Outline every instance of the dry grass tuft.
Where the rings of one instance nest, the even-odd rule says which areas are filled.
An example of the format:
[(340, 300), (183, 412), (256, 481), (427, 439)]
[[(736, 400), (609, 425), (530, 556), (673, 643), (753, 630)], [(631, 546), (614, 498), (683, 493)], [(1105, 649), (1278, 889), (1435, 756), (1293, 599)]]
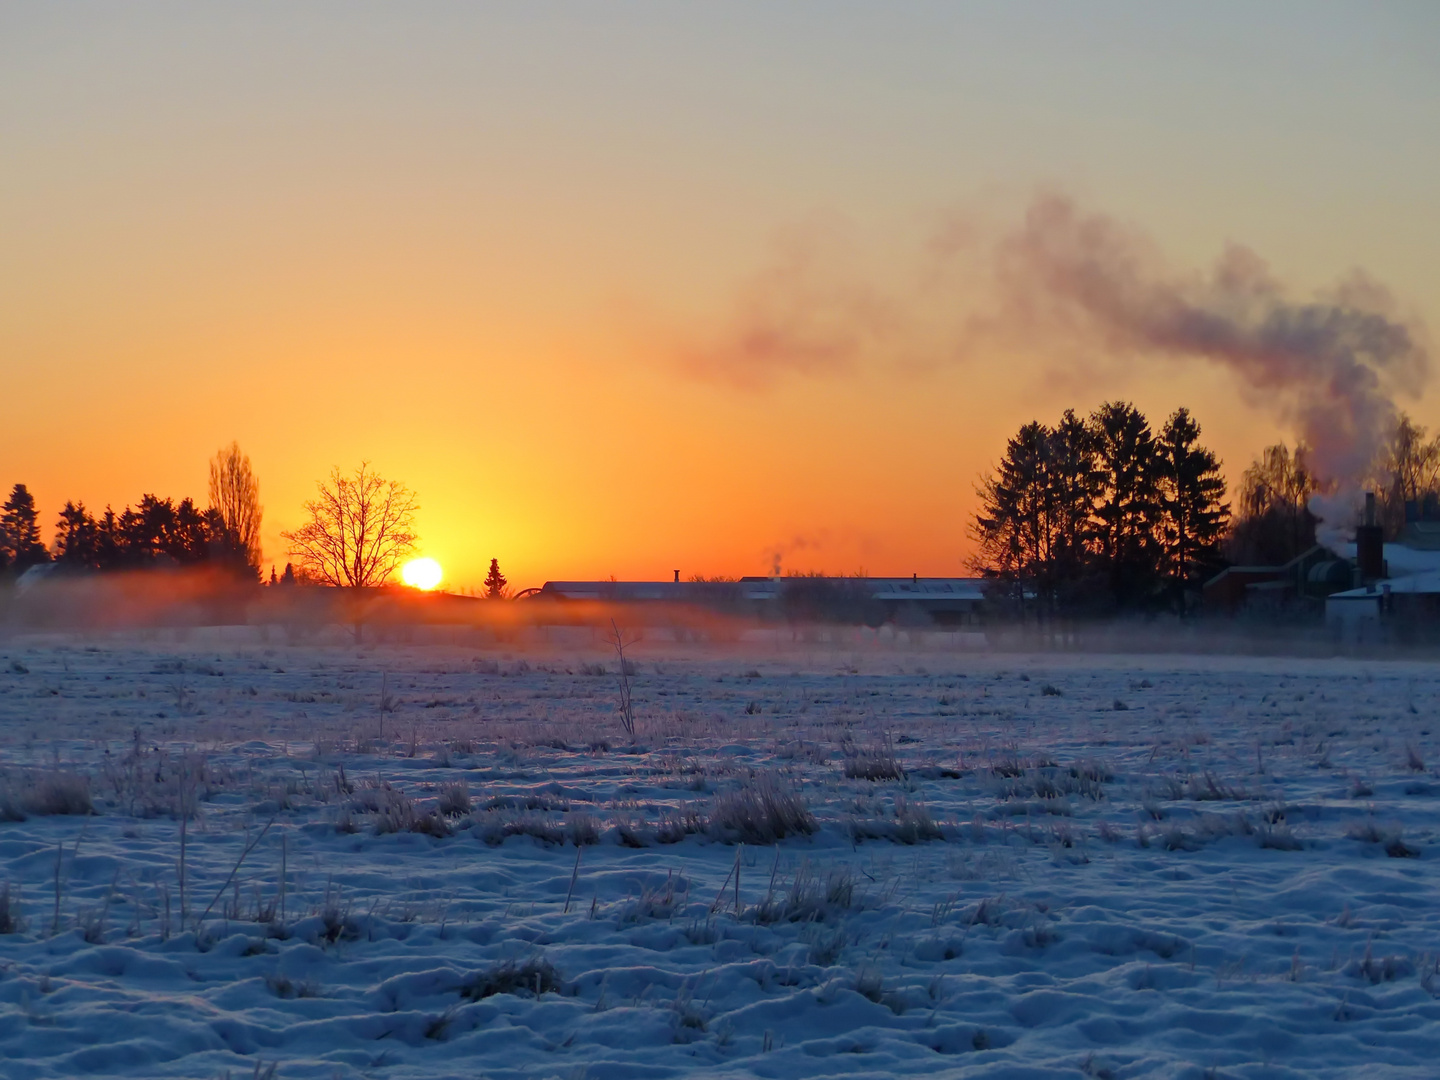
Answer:
[(910, 802), (903, 797), (896, 797), (892, 817), (882, 814), (867, 818), (855, 817), (850, 822), (851, 840), (879, 839), (908, 844), (945, 839), (942, 830), (932, 819), (924, 802)]
[(562, 993), (563, 982), (557, 970), (542, 956), (521, 962), (510, 960), (475, 973), (457, 988), (461, 997), (472, 1002), (502, 994), (518, 996), (532, 995), (538, 998), (545, 993)]
[(469, 814), (473, 806), (467, 782), (462, 780), (442, 785), (437, 801), (437, 811), (447, 817), (459, 817)]
[(0, 883), (0, 935), (8, 935), (20, 932), (23, 926), (18, 896), (13, 896), (11, 883), (7, 880)]
[(841, 745), (844, 756), (844, 775), (848, 778), (872, 781), (891, 780), (904, 780), (905, 774), (895, 755), (891, 741), (887, 736), (883, 743), (860, 747), (848, 742)]
[(91, 796), (89, 778), (79, 774), (56, 770), (42, 771), (27, 771), (5, 777), (0, 783), (0, 821), (23, 821), (29, 816), (89, 815), (96, 812)]
[(712, 806), (709, 819), (709, 831), (722, 841), (752, 844), (770, 844), (792, 835), (810, 835), (818, 829), (818, 823), (799, 794), (784, 786), (771, 775), (761, 773), (741, 788), (718, 795)]
[(777, 891), (773, 882), (765, 898), (746, 912), (747, 917), (761, 925), (794, 922), (815, 923), (834, 920), (841, 913), (857, 909), (861, 905), (853, 871), (849, 868), (834, 868), (821, 875), (805, 860), (798, 867), (788, 885)]

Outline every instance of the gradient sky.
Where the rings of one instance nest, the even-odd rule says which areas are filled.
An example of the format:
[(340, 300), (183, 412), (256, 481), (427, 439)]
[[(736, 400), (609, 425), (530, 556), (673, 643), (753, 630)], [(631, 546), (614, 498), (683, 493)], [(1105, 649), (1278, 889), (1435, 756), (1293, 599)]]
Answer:
[[(1234, 478), (1260, 447), (1289, 433), (1270, 410), (1206, 364), (1079, 362), (1000, 348), (958, 359), (943, 346), (947, 313), (965, 307), (961, 283), (926, 281), (922, 268), (937, 235), (1004, 233), (1038, 192), (1058, 192), (1144, 231), (1178, 271), (1209, 266), (1229, 241), (1249, 245), (1301, 296), (1363, 267), (1418, 320), (1440, 325), (1440, 5), (1351, 3), (705, 4), (0, 4), (0, 484), (28, 483), (50, 524), (65, 498), (119, 507), (145, 493), (204, 496), (209, 456), (236, 438), (261, 478), (267, 560), (278, 561), (317, 477), (364, 460), (419, 492), (423, 543), (458, 586), (477, 586), (492, 555), (522, 588), (550, 578), (765, 573), (773, 568), (963, 574), (974, 482), (1020, 423), (1124, 395), (1159, 422), (1178, 404), (1191, 407)], [(829, 297), (914, 297), (915, 319), (842, 363), (736, 371), (706, 361), (750, 306), (786, 294), (797, 276)], [(1423, 423), (1440, 424), (1440, 398), (1400, 402)]]

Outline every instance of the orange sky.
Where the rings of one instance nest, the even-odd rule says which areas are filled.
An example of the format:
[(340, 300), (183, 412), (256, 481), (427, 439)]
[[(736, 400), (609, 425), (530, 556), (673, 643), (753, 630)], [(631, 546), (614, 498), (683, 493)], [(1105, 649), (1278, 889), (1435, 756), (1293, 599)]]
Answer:
[[(1021, 422), (1123, 395), (1159, 422), (1179, 403), (1191, 406), (1233, 475), (1285, 425), (1211, 367), (1160, 361), (1073, 367), (1074, 358), (1013, 346), (954, 359), (943, 326), (971, 297), (918, 279), (938, 222), (957, 216), (990, 234), (1010, 229), (1036, 191), (1057, 189), (1145, 230), (1180, 272), (1209, 265), (1228, 241), (1250, 244), (1300, 296), (1363, 266), (1421, 320), (1438, 321), (1440, 74), (1422, 48), (1440, 26), (1425, 4), (1369, 10), (1211, 5), (1189, 13), (1130, 3), (1069, 7), (835, 7), (731, 4), (687, 7), (342, 7), (206, 9), (154, 4), (120, 11), (6, 7), (0, 15), (0, 357), (3, 373), (0, 484), (28, 483), (50, 522), (65, 498), (118, 507), (146, 493), (204, 496), (208, 457), (236, 438), (261, 479), (267, 560), (283, 563), (283, 540), (318, 477), (364, 459), (419, 492), (424, 552), (443, 562), (453, 586), (478, 586), (493, 555), (519, 588), (558, 577), (768, 573), (777, 554), (785, 568), (962, 574), (973, 482)], [(685, 360), (722, 338), (739, 303), (775, 286), (765, 269), (796, 230), (813, 238), (821, 284), (917, 300), (914, 332), (882, 334), (840, 371), (778, 374), (754, 386), (699, 376)], [(1440, 418), (1432, 395), (1402, 405), (1433, 426)]]

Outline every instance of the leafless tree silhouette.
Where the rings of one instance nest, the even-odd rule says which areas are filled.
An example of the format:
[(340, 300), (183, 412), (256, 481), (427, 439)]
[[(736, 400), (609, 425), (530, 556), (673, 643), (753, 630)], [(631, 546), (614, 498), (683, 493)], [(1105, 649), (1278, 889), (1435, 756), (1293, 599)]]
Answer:
[(253, 474), (248, 456), (241, 453), (237, 443), (217, 452), (210, 464), (209, 495), (211, 507), (218, 511), (238, 551), (243, 553), (245, 561), (258, 577), (262, 558), (260, 533), (263, 510), (258, 501), (258, 482)]
[(415, 496), (402, 482), (385, 480), (370, 470), (368, 462), (362, 462), (353, 477), (342, 476), (337, 466), (327, 481), (318, 482), (319, 497), (304, 504), (310, 521), (294, 532), (281, 533), (289, 541), (291, 555), (312, 580), (338, 587), (370, 587), (384, 584), (415, 548), (414, 514), (419, 508)]

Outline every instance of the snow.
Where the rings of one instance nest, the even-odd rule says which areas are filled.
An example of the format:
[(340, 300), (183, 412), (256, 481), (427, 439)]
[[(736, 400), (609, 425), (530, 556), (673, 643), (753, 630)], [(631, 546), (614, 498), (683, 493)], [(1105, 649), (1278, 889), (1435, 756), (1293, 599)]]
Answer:
[[(587, 646), (553, 649), (247, 644), (196, 633), (180, 644), (119, 637), (0, 640), (0, 760), (11, 805), (64, 807), (67, 774), (88, 776), (96, 814), (38, 813), (0, 824), (0, 876), (19, 898), (21, 930), (0, 936), (0, 1073), (9, 1078), (108, 1076), (443, 1077), (1229, 1077), (1433, 1076), (1440, 1051), (1436, 848), (1439, 674), (1433, 665), (1382, 661), (965, 652), (916, 646), (635, 647), (636, 740), (620, 730), (613, 658)], [(720, 830), (658, 840), (703, 824), (722, 795), (766, 789), (799, 793), (819, 825), (814, 833), (740, 845)], [(464, 779), (476, 811), (439, 826), (430, 811)], [(846, 778), (847, 752), (854, 772), (898, 762), (904, 779)], [(184, 824), (185, 898), (181, 922), (181, 806), (194, 794), (196, 814)], [(376, 832), (383, 816), (436, 831)]]

